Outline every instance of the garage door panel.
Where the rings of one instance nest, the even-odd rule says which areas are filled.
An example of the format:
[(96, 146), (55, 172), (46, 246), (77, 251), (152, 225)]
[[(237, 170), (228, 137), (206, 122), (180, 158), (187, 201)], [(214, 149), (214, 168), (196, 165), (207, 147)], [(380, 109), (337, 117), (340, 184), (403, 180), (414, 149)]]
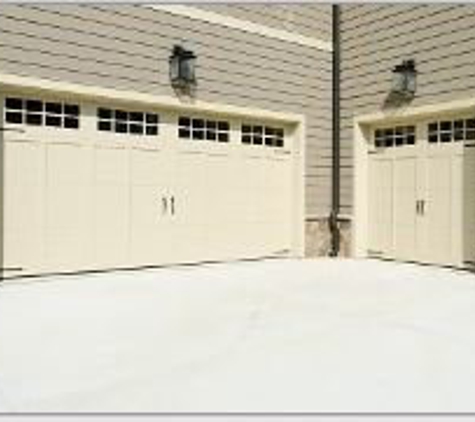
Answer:
[(103, 148), (99, 147), (95, 149), (95, 164), (94, 175), (96, 184), (111, 184), (127, 186), (130, 178), (129, 173), (129, 158), (127, 150), (124, 148)]
[(131, 182), (134, 185), (152, 185), (156, 186), (161, 185), (168, 185), (170, 182), (171, 173), (170, 162), (170, 157), (161, 151), (153, 150), (148, 150), (132, 149), (130, 153), (130, 162), (131, 168), (130, 172)]
[(393, 251), (392, 239), (393, 235), (393, 162), (391, 159), (374, 158), (370, 163), (369, 169), (370, 179), (370, 190), (372, 194), (370, 198), (369, 217), (370, 224), (369, 249), (371, 254), (388, 258), (392, 257)]
[[(290, 153), (278, 154), (279, 147), (243, 144), (239, 134), (240, 119), (228, 117), (193, 117), (191, 121), (193, 138), (206, 125), (205, 137), (199, 139), (179, 138), (178, 117), (172, 112), (161, 110), (158, 124), (149, 119), (157, 110), (129, 112), (124, 104), (116, 109), (105, 101), (98, 104), (81, 104), (75, 110), (77, 127), (63, 127), (63, 116), (47, 120), (58, 127), (41, 126), (46, 120), (46, 109), (34, 112), (44, 114), (35, 127), (21, 123), (24, 139), (36, 142), (18, 142), (6, 147), (5, 240), (8, 263), (28, 266), (30, 271), (65, 272), (175, 263), (257, 258), (289, 250), (294, 232), (294, 158)], [(62, 113), (66, 108), (50, 106), (48, 113)]]
[[(370, 201), (368, 209), (370, 249), (383, 244), (385, 239), (387, 244), (393, 243), (394, 249), (393, 258), (408, 261), (414, 261), (434, 264), (459, 266), (463, 264), (463, 257), (467, 250), (475, 248), (467, 240), (467, 227), (471, 225), (471, 217), (470, 192), (471, 167), (469, 145), (473, 123), (471, 119), (441, 120), (433, 119), (408, 126), (401, 125), (393, 128), (374, 129), (374, 142), (369, 160), (369, 179)], [(392, 215), (394, 219), (392, 233), (384, 230), (384, 220)], [(393, 164), (392, 179), (390, 170), (383, 170), (382, 160)]]
[(4, 187), (3, 230), (4, 253), (3, 264), (4, 268), (22, 268), (26, 271), (32, 271), (39, 268), (44, 258), (43, 238), (44, 202), (44, 171), (45, 156), (41, 145), (35, 142), (19, 142), (14, 140), (4, 143), (5, 166), (4, 171)]
[(463, 238), (463, 260), (475, 265), (475, 183), (472, 181), (475, 181), (475, 148), (471, 147), (470, 148), (466, 148), (463, 166), (463, 196), (464, 200), (463, 217), (463, 226), (465, 234)]
[(95, 257), (95, 266), (99, 268), (110, 268), (119, 267), (128, 262), (129, 258), (129, 191), (128, 186), (119, 184), (99, 184), (95, 186), (95, 197), (94, 204), (95, 208), (94, 223), (94, 231), (95, 239), (94, 243)]
[(394, 195), (395, 211), (394, 215), (395, 235), (394, 241), (395, 245), (395, 258), (403, 260), (413, 260), (416, 256), (416, 218), (415, 211), (417, 196), (417, 158), (405, 158), (394, 162)]

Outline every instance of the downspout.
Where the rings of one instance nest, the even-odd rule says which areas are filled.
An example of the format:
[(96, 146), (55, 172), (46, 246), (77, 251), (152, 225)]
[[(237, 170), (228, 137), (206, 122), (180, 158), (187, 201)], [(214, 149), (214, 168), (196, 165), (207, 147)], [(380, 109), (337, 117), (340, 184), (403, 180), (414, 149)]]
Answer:
[(338, 219), (340, 207), (340, 7), (337, 3), (332, 6), (332, 42), (333, 46), (332, 63), (332, 88), (333, 92), (332, 99), (332, 207), (329, 219), (329, 223), (331, 234), (331, 245), (330, 256), (335, 257), (339, 255), (340, 249), (340, 234), (338, 224)]

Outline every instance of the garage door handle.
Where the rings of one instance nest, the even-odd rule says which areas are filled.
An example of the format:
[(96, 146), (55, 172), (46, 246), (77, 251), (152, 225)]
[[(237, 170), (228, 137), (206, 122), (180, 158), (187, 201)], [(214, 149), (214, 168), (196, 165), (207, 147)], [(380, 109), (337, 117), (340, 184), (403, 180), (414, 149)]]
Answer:
[(170, 201), (171, 214), (174, 215), (175, 215), (175, 200), (174, 196), (171, 196)]
[(421, 200), (421, 214), (424, 215), (425, 215), (425, 200)]
[(168, 202), (166, 197), (164, 196), (162, 196), (162, 215), (165, 215), (167, 213), (168, 207)]
[(420, 213), (420, 200), (416, 200), (416, 214), (419, 215)]

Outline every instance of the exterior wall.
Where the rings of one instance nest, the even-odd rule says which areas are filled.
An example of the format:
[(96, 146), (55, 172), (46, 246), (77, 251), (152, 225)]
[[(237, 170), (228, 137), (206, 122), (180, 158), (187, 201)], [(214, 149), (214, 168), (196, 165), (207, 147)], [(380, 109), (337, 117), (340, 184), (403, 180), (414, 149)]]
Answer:
[(331, 35), (331, 7), (323, 5), (309, 4), (302, 5), (296, 4), (281, 4), (263, 5), (259, 6), (255, 4), (204, 4), (198, 6), (200, 9), (207, 10), (235, 17), (241, 19), (275, 28), (289, 31), (310, 37), (314, 37), (326, 40), (329, 40)]
[[(0, 67), (4, 73), (53, 79), (162, 95), (174, 95), (168, 80), (168, 59), (173, 45), (183, 39), (190, 41), (198, 57), (197, 71), (198, 85), (196, 96), (199, 100), (266, 109), (273, 111), (306, 114), (306, 213), (308, 217), (327, 216), (329, 212), (331, 177), (331, 51), (197, 20), (140, 5), (11, 5), (0, 5)], [(242, 19), (249, 19), (257, 23), (331, 42), (331, 5), (308, 5), (271, 7), (267, 5), (223, 6), (201, 6)]]
[(353, 177), (353, 118), (357, 116), (382, 111), (391, 86), (392, 68), (403, 60), (413, 58), (416, 62), (418, 74), (416, 95), (410, 107), (442, 103), (453, 100), (469, 98), (475, 89), (475, 5), (452, 5), (448, 4), (412, 5), (408, 4), (390, 5), (343, 5), (341, 16), (341, 117), (342, 151), (342, 211), (352, 213)]
[(469, 99), (475, 89), (475, 6), (442, 4), (419, 5), (403, 4), (391, 5), (362, 4), (358, 5), (343, 5), (341, 13), (341, 109), (342, 179), (341, 183), (342, 201), (342, 213), (353, 214), (353, 158), (355, 144), (354, 125), (354, 118), (362, 115), (388, 111), (386, 103), (391, 86), (392, 68), (406, 59), (415, 59), (418, 74), (416, 95), (412, 102), (405, 108), (407, 112), (416, 107), (441, 104), (449, 101)]

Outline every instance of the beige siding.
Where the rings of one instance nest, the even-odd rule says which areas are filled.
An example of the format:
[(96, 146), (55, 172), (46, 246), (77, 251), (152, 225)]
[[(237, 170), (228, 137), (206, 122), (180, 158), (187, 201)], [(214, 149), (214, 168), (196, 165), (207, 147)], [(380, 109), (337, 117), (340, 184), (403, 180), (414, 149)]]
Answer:
[(346, 5), (342, 7), (342, 51), (341, 55), (342, 75), (341, 91), (342, 99), (342, 107), (341, 114), (343, 162), (348, 168), (347, 175), (342, 181), (344, 209), (350, 211), (352, 206), (352, 154), (353, 118), (358, 115), (376, 112), (382, 110), (391, 85), (391, 69), (405, 59), (412, 58), (416, 60), (418, 75), (418, 85), (416, 97), (412, 103), (413, 106), (442, 103), (446, 101), (468, 98), (475, 90), (475, 6), (447, 4), (433, 5), (401, 5)]
[(242, 4), (207, 4), (196, 6), (202, 9), (231, 16), (240, 19), (282, 30), (285, 30), (302, 35), (317, 38), (328, 41), (331, 41), (331, 9), (328, 5), (306, 4), (295, 5), (275, 4), (262, 5)]
[[(306, 198), (308, 215), (327, 214), (330, 198), (329, 184), (331, 169), (331, 52), (195, 20), (140, 6), (122, 5), (11, 5), (0, 5), (0, 68), (7, 73), (74, 82), (174, 96), (168, 80), (168, 60), (173, 44), (183, 39), (191, 40), (198, 57), (198, 83), (197, 96), (202, 100), (305, 114), (307, 122), (307, 187)], [(241, 17), (272, 26), (281, 25), (280, 13), (285, 13), (289, 22), (285, 29), (330, 40), (331, 6), (285, 6), (247, 5), (238, 8)], [(230, 6), (222, 10), (231, 13)]]

